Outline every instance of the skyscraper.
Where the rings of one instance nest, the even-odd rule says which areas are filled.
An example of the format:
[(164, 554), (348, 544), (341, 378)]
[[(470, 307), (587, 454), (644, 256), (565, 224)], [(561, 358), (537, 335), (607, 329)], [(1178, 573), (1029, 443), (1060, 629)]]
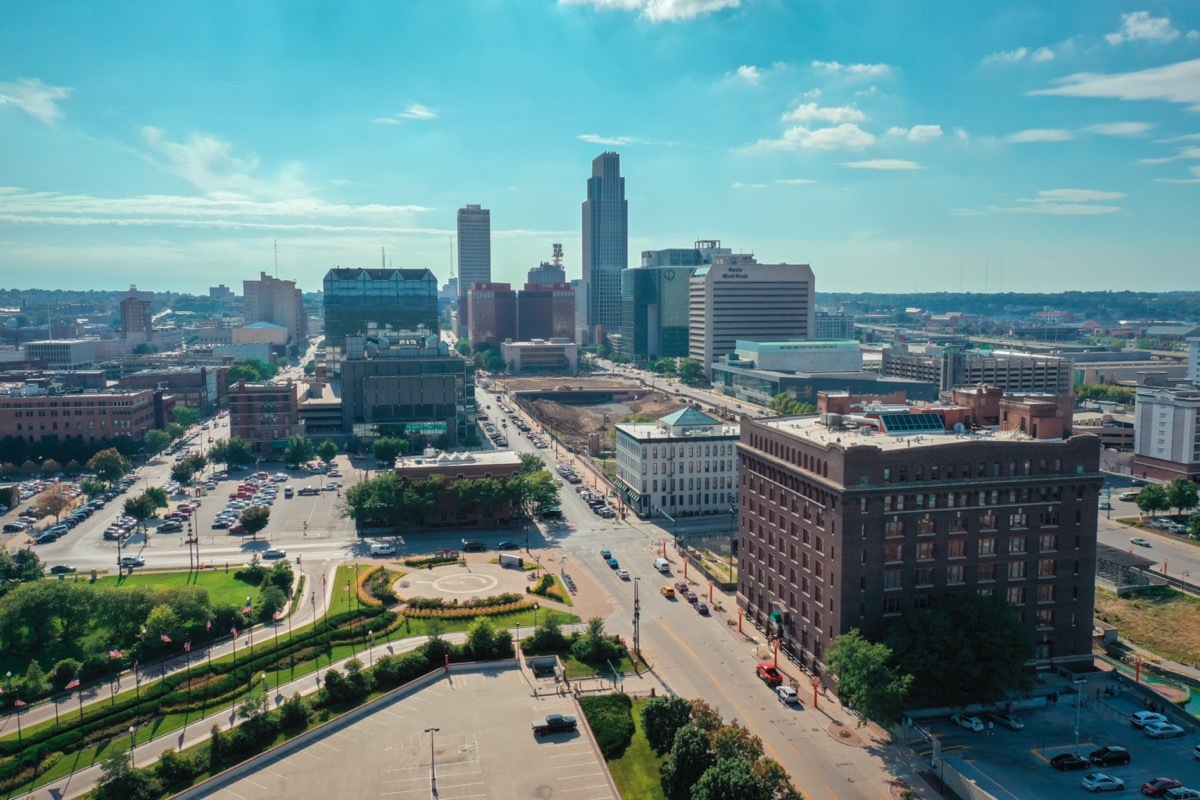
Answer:
[(419, 331), (436, 336), (438, 329), (437, 280), (428, 269), (368, 269), (336, 267), (328, 271), (323, 282), (327, 363), (334, 373), (340, 374), (346, 337), (352, 335), (395, 337)]
[(135, 286), (131, 286), (129, 291), (121, 295), (120, 305), (121, 327), (122, 336), (128, 339), (132, 335), (148, 336), (152, 328), (152, 321), (151, 306), (153, 298), (153, 292), (138, 291)]
[[(490, 211), (477, 204), (469, 204), (457, 211), (458, 259), (458, 274), (460, 325), (465, 328), (467, 316), (467, 295), (471, 287), (476, 283), (487, 283), (491, 280)], [(466, 334), (463, 329), (460, 334)]]
[(628, 265), (628, 211), (623, 178), (620, 174), (619, 154), (607, 151), (592, 161), (592, 176), (587, 183), (587, 198), (582, 205), (582, 278), (586, 286), (588, 306), (587, 323), (589, 327), (603, 326), (607, 332), (620, 331), (620, 274)]
[(243, 280), (245, 324), (268, 322), (287, 327), (289, 349), (293, 352), (307, 348), (308, 324), (308, 315), (303, 303), (301, 291), (293, 280), (280, 280), (260, 271), (260, 280)]

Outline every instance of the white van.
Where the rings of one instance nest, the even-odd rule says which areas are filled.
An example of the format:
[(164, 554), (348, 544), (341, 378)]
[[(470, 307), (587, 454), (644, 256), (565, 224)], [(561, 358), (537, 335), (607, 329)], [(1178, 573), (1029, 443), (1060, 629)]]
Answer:
[(660, 557), (655, 559), (654, 568), (663, 573), (671, 573), (671, 566), (669, 561), (665, 558)]
[(390, 543), (374, 543), (370, 545), (369, 553), (373, 556), (394, 555), (396, 551), (395, 545)]

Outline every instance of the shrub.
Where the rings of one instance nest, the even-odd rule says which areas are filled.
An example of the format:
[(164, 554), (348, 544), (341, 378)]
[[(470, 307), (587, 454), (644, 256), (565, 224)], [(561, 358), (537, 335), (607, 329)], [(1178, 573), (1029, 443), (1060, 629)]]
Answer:
[(293, 696), (283, 703), (279, 711), (279, 724), (282, 729), (302, 729), (307, 726), (309, 714), (311, 710), (308, 704), (297, 691)]
[(583, 697), (579, 699), (579, 703), (596, 737), (597, 743), (607, 761), (621, 757), (630, 742), (635, 729), (631, 711), (633, 703), (627, 694), (617, 694)]

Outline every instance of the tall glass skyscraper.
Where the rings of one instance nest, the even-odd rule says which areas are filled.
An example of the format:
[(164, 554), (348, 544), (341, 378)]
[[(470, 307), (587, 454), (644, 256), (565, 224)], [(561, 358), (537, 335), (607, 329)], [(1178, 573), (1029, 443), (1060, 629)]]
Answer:
[(620, 274), (628, 265), (628, 211), (623, 178), (620, 174), (619, 154), (606, 151), (592, 161), (592, 176), (587, 182), (587, 198), (582, 205), (582, 278), (587, 287), (588, 308), (587, 323), (592, 328), (601, 324), (608, 333), (619, 333), (621, 322), (621, 291)]
[[(457, 211), (459, 305), (461, 326), (465, 328), (468, 308), (467, 303), (468, 294), (474, 284), (491, 282), (490, 210), (482, 208), (479, 204), (469, 204)], [(466, 330), (459, 330), (460, 335), (464, 335)]]
[(429, 269), (387, 269), (333, 268), (328, 271), (323, 282), (327, 363), (333, 371), (340, 374), (340, 361), (345, 352), (345, 336), (352, 335), (396, 337), (400, 332), (411, 333), (423, 328), (433, 335), (438, 334), (437, 280)]

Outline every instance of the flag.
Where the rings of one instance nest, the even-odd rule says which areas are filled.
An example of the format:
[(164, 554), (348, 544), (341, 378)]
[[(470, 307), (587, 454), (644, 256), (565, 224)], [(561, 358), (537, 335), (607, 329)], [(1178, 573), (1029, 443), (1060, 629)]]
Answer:
[(184, 643), (184, 649), (185, 653), (190, 653), (191, 648), (191, 644), (190, 640), (186, 640)]
[(230, 632), (231, 632), (231, 636), (235, 638), (235, 640), (238, 635), (238, 629), (235, 627), (231, 627)]
[(244, 614), (251, 614), (253, 611), (252, 605), (249, 600), (248, 600), (245, 606), (243, 607), (242, 612)]
[(211, 631), (212, 623), (211, 619), (207, 620), (206, 621), (206, 633), (207, 633)]
[(284, 616), (284, 611), (281, 609), (278, 610), (273, 613), (273, 619), (277, 621), (282, 619)]
[(14, 703), (15, 707), (20, 708), (27, 706), (26, 702), (18, 698)]
[(132, 669), (136, 678), (138, 671), (139, 664), (137, 660), (135, 659), (132, 664)]
[(314, 591), (311, 596), (311, 603), (315, 612), (315, 591)]
[(65, 691), (69, 691), (80, 687), (80, 677), (77, 672), (75, 676), (64, 688)]
[(345, 591), (348, 592), (350, 591), (350, 584), (348, 581), (345, 585)]
[(166, 643), (171, 643), (172, 641), (171, 637), (165, 632), (160, 632), (160, 638), (161, 642)]
[(113, 648), (108, 651), (108, 657), (111, 659), (118, 659), (123, 658), (123, 653), (117, 649)]
[(322, 578), (322, 582), (323, 588), (326, 584), (326, 577), (323, 573)]

